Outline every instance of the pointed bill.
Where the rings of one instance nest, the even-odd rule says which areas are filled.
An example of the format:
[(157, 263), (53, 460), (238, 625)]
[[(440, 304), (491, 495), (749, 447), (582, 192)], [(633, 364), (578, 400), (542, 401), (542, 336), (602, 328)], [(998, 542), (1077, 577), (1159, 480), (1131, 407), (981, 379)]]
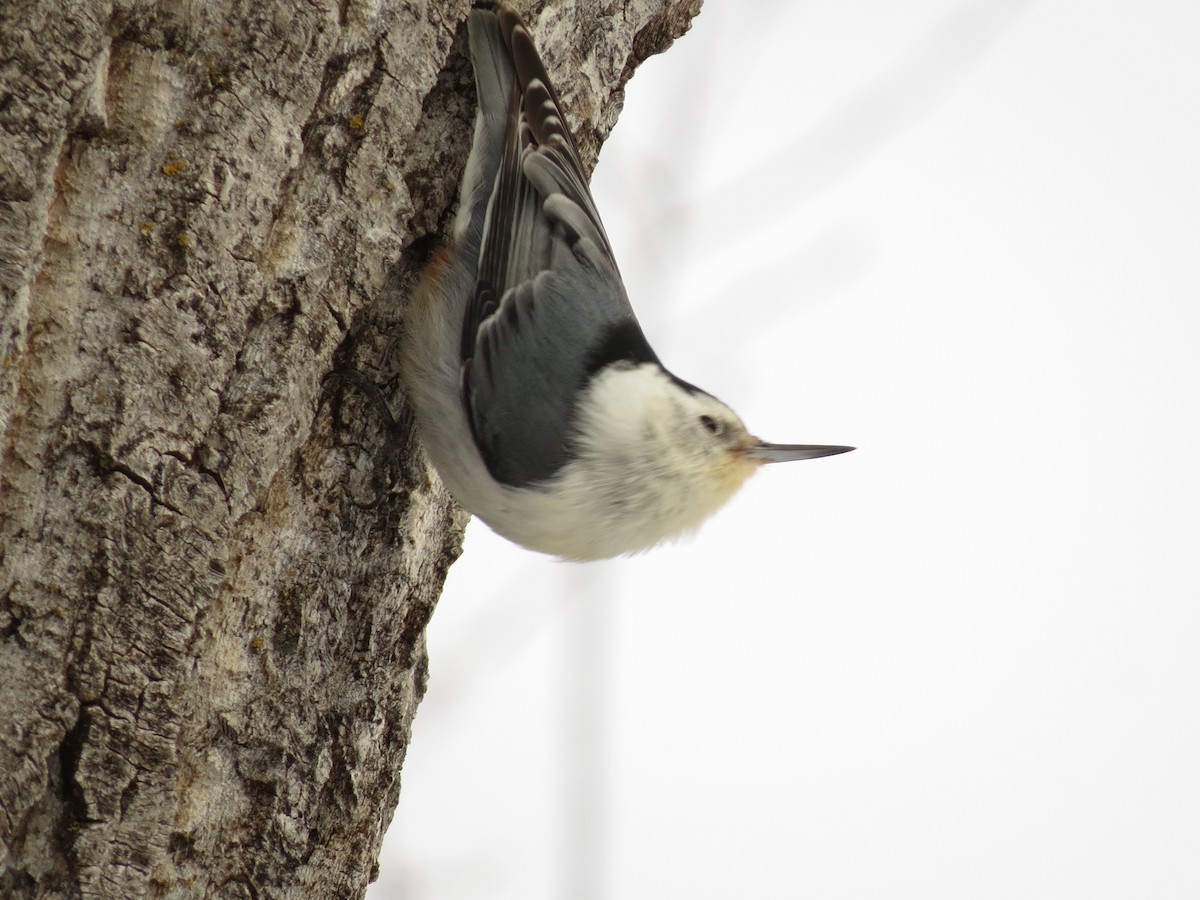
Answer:
[(775, 444), (759, 441), (745, 451), (746, 458), (763, 463), (771, 463), (811, 459), (835, 455), (851, 451), (855, 447), (835, 445), (805, 445)]

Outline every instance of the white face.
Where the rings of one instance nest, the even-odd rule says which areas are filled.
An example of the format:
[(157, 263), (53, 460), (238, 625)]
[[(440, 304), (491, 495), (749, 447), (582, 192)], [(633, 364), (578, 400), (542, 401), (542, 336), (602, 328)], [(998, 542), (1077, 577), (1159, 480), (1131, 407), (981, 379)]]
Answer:
[(746, 455), (746, 451), (757, 442), (748, 432), (741, 420), (728, 406), (708, 394), (684, 387), (663, 377), (654, 387), (641, 410), (641, 432), (654, 457), (654, 466), (660, 478), (674, 481), (680, 490), (710, 511), (723, 504), (758, 467), (758, 462)]
[(712, 396), (702, 393), (695, 393), (681, 389), (674, 398), (678, 403), (674, 427), (679, 441), (688, 447), (698, 457), (709, 461), (712, 466), (723, 467), (733, 464), (749, 466), (753, 471), (753, 464), (744, 458), (744, 453), (755, 441), (737, 415), (726, 405)]
[(745, 452), (756, 443), (735, 413), (718, 399), (680, 384), (655, 366), (641, 366), (610, 371), (596, 381), (583, 411), (582, 442), (597, 466), (606, 466), (613, 480), (636, 478), (675, 482), (680, 490), (728, 497), (758, 466)]
[(756, 444), (734, 412), (715, 398), (680, 384), (655, 365), (611, 367), (594, 378), (581, 405), (574, 460), (565, 469), (554, 493), (554, 500), (570, 510), (570, 526), (578, 531), (580, 522), (586, 522), (591, 544), (608, 546), (614, 535), (620, 535), (628, 548), (640, 549), (692, 530), (727, 501), (759, 466), (746, 452)]

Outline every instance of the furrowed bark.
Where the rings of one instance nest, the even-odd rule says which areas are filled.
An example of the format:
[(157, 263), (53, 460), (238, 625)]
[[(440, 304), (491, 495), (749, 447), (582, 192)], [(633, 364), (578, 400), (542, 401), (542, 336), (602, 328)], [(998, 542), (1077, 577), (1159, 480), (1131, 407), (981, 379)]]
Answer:
[[(408, 294), (435, 238), (448, 226), (473, 121), (473, 86), (464, 51), (467, 2), (216, 0), (212, 3), (8, 0), (0, 11), (0, 866), (0, 897), (351, 897), (363, 894), (399, 792), (401, 766), (428, 668), (423, 633), (449, 565), (458, 554), (465, 518), (424, 465), (395, 377), (395, 347)], [(559, 84), (589, 163), (616, 119), (623, 87), (636, 65), (683, 33), (700, 0), (581, 1), (525, 11)]]

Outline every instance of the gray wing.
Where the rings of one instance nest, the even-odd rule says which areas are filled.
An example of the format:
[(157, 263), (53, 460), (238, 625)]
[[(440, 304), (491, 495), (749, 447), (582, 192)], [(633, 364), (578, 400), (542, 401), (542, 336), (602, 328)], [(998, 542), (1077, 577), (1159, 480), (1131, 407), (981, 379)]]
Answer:
[[(493, 478), (516, 487), (550, 479), (568, 460), (576, 399), (596, 370), (616, 360), (657, 361), (636, 321), (558, 101), (528, 32), (516, 13), (501, 6), (498, 15), (477, 10), (471, 20), (475, 72), (496, 71), (496, 59), (480, 60), (477, 45), (493, 53), (507, 52), (516, 76), (509, 103), (505, 143), (488, 205), (475, 288), (464, 319), (462, 339), (462, 395), (474, 437)], [(475, 29), (493, 29), (493, 40), (479, 41)]]

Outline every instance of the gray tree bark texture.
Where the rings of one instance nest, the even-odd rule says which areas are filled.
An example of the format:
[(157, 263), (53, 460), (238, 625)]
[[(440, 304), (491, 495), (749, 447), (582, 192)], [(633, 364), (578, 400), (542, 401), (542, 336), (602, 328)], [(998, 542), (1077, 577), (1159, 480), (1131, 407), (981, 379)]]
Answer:
[[(0, 5), (0, 861), (0, 897), (336, 898), (361, 896), (374, 873), (382, 835), (398, 799), (401, 767), (428, 666), (423, 634), (448, 567), (458, 553), (465, 519), (426, 467), (405, 419), (394, 351), (408, 293), (434, 239), (448, 227), (473, 122), (473, 84), (464, 51), (467, 0), (161, 0), (4, 0)], [(616, 119), (624, 85), (637, 65), (685, 31), (701, 0), (568, 0), (522, 5), (559, 87), (589, 165)]]

